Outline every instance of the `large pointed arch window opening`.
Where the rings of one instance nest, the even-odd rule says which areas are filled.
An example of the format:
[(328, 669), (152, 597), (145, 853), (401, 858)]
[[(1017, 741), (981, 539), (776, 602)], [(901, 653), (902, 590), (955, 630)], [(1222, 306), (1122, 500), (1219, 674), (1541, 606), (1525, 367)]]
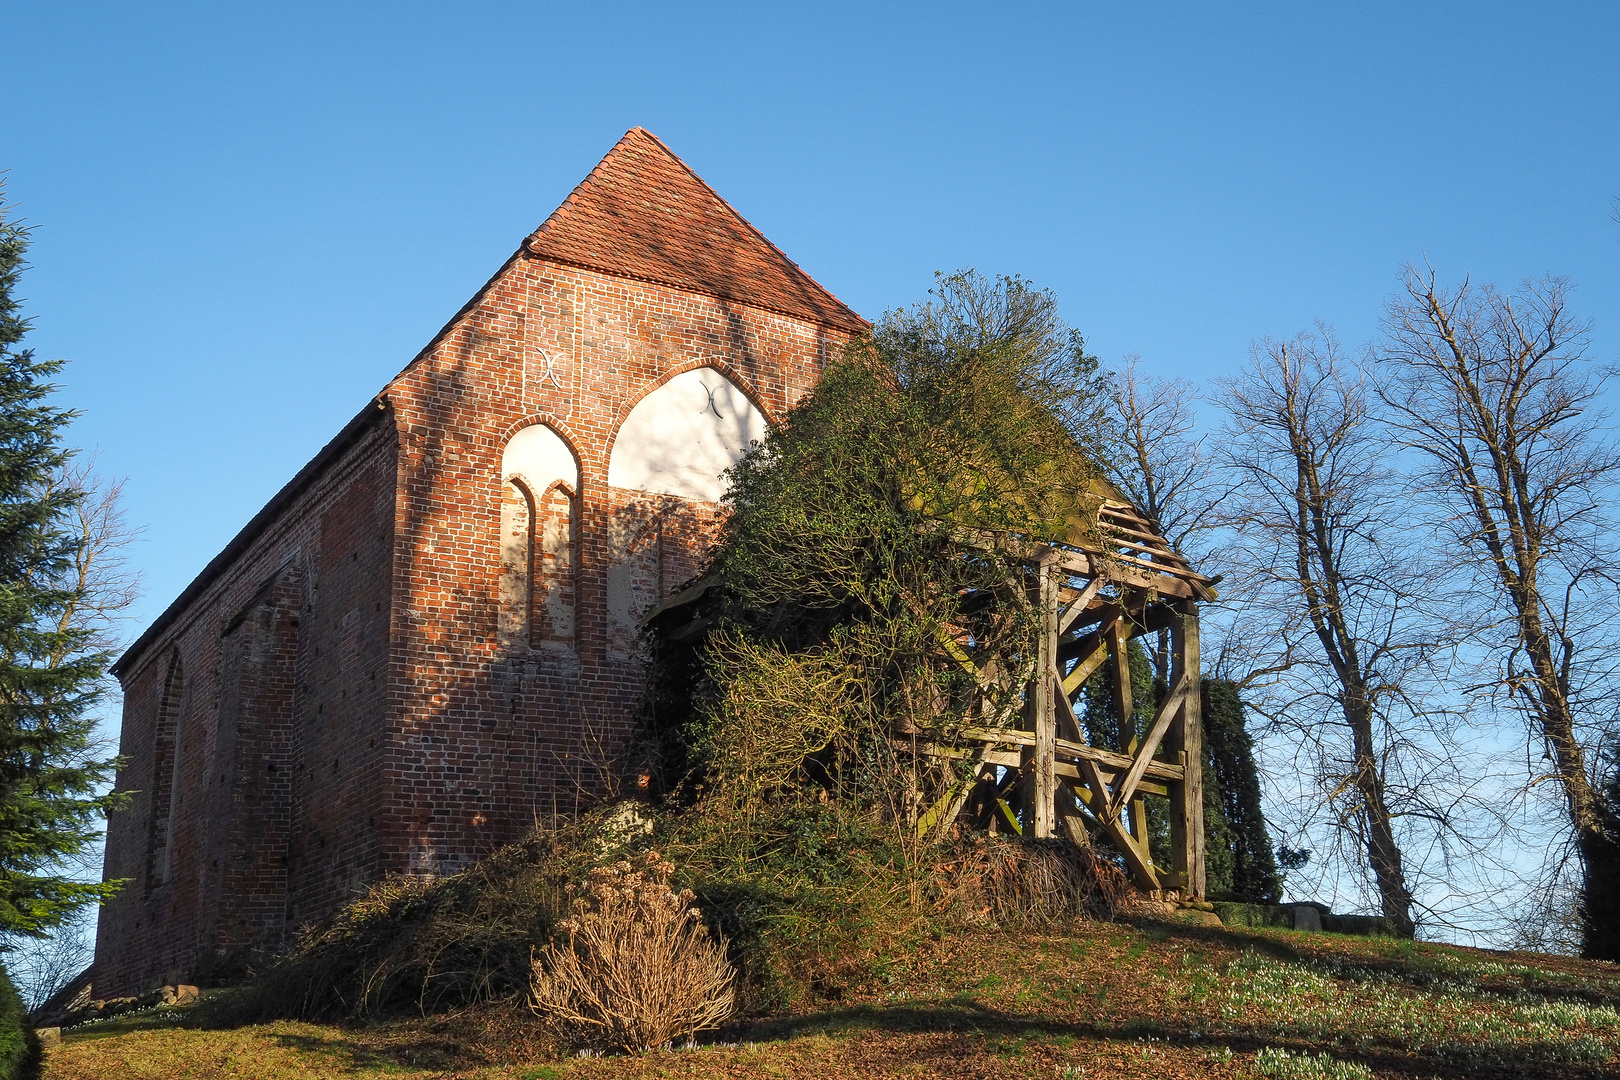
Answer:
[(763, 441), (769, 429), (766, 417), (745, 392), (716, 368), (704, 367), (678, 374), (642, 398), (623, 421), (611, 452), (607, 482), (613, 487), (718, 503), (726, 492), (725, 472), (734, 465), (753, 442)]

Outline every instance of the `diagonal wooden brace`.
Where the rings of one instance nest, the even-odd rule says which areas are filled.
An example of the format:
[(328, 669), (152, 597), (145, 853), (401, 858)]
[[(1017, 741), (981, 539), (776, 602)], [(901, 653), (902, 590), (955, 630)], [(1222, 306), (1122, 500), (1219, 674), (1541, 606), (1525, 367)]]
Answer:
[[(1106, 831), (1124, 856), (1132, 871), (1143, 886), (1151, 890), (1160, 888), (1158, 876), (1145, 849), (1122, 827), (1117, 810), (1111, 813), (1105, 810), (1099, 816)], [(1096, 763), (1088, 760), (1080, 760), (1079, 770), (1092, 792), (1092, 807), (1106, 807), (1110, 805), (1107, 784), (1103, 779)]]
[(1086, 609), (1099, 592), (1104, 580), (1100, 574), (1088, 583), (1081, 592), (1064, 610), (1059, 621), (1057, 633), (1060, 638)]
[(1109, 653), (1105, 635), (1099, 633), (1096, 637), (1096, 644), (1090, 653), (1082, 657), (1068, 676), (1060, 680), (1063, 692), (1072, 695), (1108, 659)]
[(1116, 819), (1130, 800), (1147, 769), (1171, 724), (1182, 707), (1184, 698), (1188, 690), (1188, 681), (1184, 676), (1167, 696), (1145, 738), (1136, 750), (1130, 767), (1121, 779), (1108, 808), (1109, 818)]
[(1082, 743), (1086, 742), (1075, 713), (1063, 678), (1054, 662), (1049, 667), (1049, 675), (1053, 683), (1053, 692), (1058, 714), (1060, 737)]

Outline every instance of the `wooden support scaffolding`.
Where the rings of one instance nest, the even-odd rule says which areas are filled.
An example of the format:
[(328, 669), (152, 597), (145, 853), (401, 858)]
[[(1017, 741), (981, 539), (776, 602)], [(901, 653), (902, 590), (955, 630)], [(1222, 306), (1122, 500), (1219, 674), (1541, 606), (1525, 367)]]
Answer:
[[(1038, 641), (1021, 705), (959, 729), (952, 744), (897, 739), (896, 745), (919, 755), (967, 763), (971, 772), (919, 819), (919, 828), (936, 834), (974, 803), (993, 830), (998, 823), (1038, 839), (1060, 835), (1083, 845), (1105, 836), (1141, 888), (1154, 894), (1202, 897), (1205, 891), (1199, 650), (1196, 602), (1215, 598), (1211, 581), (1196, 572), (1129, 505), (1105, 500), (1098, 513), (1104, 548), (1032, 544), (1018, 555), (1028, 561), (1035, 579), (1030, 591), (1040, 618)], [(1136, 731), (1128, 645), (1135, 635), (1167, 628), (1170, 632), (1170, 688), (1145, 730)], [(1101, 747), (1088, 742), (1077, 701), (1086, 683), (1100, 671), (1106, 672), (1122, 745)], [(1149, 843), (1148, 796), (1168, 801), (1172, 866), (1155, 866)], [(959, 647), (950, 653), (988, 687), (988, 675)]]
[[(964, 548), (991, 547), (1021, 566), (1012, 584), (1026, 595), (1038, 618), (1033, 655), (980, 656), (967, 626), (938, 628), (937, 637), (946, 661), (973, 677), (972, 704), (934, 733), (893, 730), (894, 750), (912, 760), (905, 801), (907, 821), (921, 838), (938, 839), (964, 815), (993, 831), (1008, 828), (1034, 838), (1061, 836), (1084, 845), (1107, 840), (1143, 890), (1199, 898), (1205, 891), (1200, 664), (1197, 603), (1215, 600), (1214, 581), (1196, 571), (1111, 487), (1099, 502), (1091, 528), (1075, 527), (1063, 542), (1041, 543), (962, 527), (951, 534)], [(1169, 630), (1169, 690), (1145, 730), (1136, 730), (1129, 650), (1133, 636)], [(1096, 745), (1087, 735), (1093, 721), (1079, 704), (1085, 685), (1101, 672), (1106, 676), (1118, 729), (1118, 745)], [(1155, 865), (1149, 837), (1149, 797), (1168, 802), (1171, 866)], [(647, 619), (694, 602), (708, 586), (700, 583), (660, 606)], [(675, 641), (706, 632), (707, 619), (696, 618), (670, 635)]]

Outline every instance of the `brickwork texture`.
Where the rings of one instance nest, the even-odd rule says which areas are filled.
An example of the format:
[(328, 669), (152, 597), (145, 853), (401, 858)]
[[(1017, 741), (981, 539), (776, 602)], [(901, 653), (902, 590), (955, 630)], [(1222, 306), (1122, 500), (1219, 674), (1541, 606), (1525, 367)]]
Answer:
[[(693, 461), (742, 450), (737, 433), (776, 419), (815, 384), (826, 361), (866, 324), (797, 268), (647, 131), (633, 129), (429, 345), (264, 509), (114, 666), (125, 692), (119, 786), (133, 797), (109, 822), (105, 875), (129, 882), (101, 912), (93, 981), (98, 996), (132, 993), (159, 982), (225, 982), (385, 874), (452, 874), (541, 821), (614, 795), (627, 776), (626, 749), (643, 676), (637, 647), (641, 615), (696, 575), (723, 519), (710, 490), (682, 479)], [(634, 447), (618, 437), (632, 409), (647, 419), (635, 429), (671, 438)], [(521, 441), (534, 465), (514, 473), (513, 437), (541, 424)], [(636, 488), (609, 485), (609, 470), (638, 478)]]

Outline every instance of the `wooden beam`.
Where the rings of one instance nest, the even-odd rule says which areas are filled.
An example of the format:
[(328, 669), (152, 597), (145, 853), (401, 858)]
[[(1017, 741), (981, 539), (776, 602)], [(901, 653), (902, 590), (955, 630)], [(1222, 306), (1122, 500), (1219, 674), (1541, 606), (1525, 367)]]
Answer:
[[(1171, 797), (1171, 785), (1166, 783), (1158, 783), (1148, 780), (1143, 780), (1138, 785), (1138, 794), (1149, 794), (1167, 798)], [(1055, 775), (1061, 779), (1065, 778), (1074, 781), (1083, 781), (1078, 765), (1058, 760), (1054, 767)], [(1116, 782), (1119, 773), (1110, 771), (1099, 765), (1099, 771), (1105, 782), (1111, 785)]]
[(1144, 740), (1134, 750), (1132, 763), (1114, 796), (1113, 808), (1116, 813), (1129, 801), (1136, 786), (1146, 772), (1172, 721), (1177, 718), (1183, 706), (1187, 688), (1184, 680), (1175, 685), (1163, 703)]
[[(1100, 816), (1102, 825), (1121, 852), (1141, 885), (1152, 892), (1160, 888), (1159, 879), (1144, 847), (1139, 847), (1136, 842), (1123, 827), (1117, 814), (1110, 814), (1106, 811)], [(1081, 769), (1093, 794), (1092, 806), (1109, 806), (1109, 797), (1107, 785), (1094, 762), (1082, 760)]]
[[(1135, 759), (1119, 752), (1059, 738), (1054, 740), (1055, 757), (1092, 760), (1107, 768), (1122, 772), (1130, 768)], [(960, 733), (963, 739), (991, 744), (1034, 746), (1033, 732), (1010, 729), (983, 729), (967, 728)], [(1155, 760), (1147, 763), (1144, 776), (1166, 781), (1182, 781), (1184, 770), (1180, 764)], [(919, 744), (919, 751), (959, 759), (973, 756), (975, 750), (941, 747), (936, 744)], [(1016, 767), (1021, 760), (1014, 754), (1005, 754)], [(898, 748), (909, 749), (909, 744), (897, 742)], [(987, 757), (1000, 765), (1008, 762)]]
[(1170, 748), (1179, 758), (1183, 767), (1183, 781), (1172, 787), (1172, 841), (1176, 871), (1182, 878), (1181, 888), (1189, 897), (1202, 898), (1206, 891), (1204, 799), (1203, 786), (1203, 737), (1201, 721), (1202, 687), (1199, 648), (1199, 627), (1196, 609), (1190, 603), (1176, 614), (1171, 624), (1172, 679), (1188, 687), (1179, 719), (1170, 733)]
[(1075, 620), (1080, 617), (1095, 598), (1104, 582), (1102, 576), (1093, 578), (1073, 601), (1065, 609), (1058, 623), (1058, 636), (1065, 634)]
[(1038, 607), (1041, 617), (1036, 659), (1028, 693), (1030, 727), (1034, 735), (1033, 744), (1026, 753), (1028, 759), (1027, 774), (1031, 832), (1036, 839), (1050, 838), (1054, 834), (1056, 782), (1053, 770), (1056, 726), (1055, 686), (1048, 673), (1055, 668), (1059, 620), (1057, 571), (1050, 557), (1039, 564)]
[(1123, 620), (1116, 620), (1104, 636), (1108, 643), (1110, 667), (1112, 678), (1113, 703), (1122, 738), (1126, 738), (1126, 744), (1115, 748), (1132, 755), (1136, 749), (1136, 738), (1133, 693), (1128, 646), (1128, 634)]
[(1060, 824), (1066, 837), (1078, 847), (1091, 848), (1090, 835), (1084, 820), (1074, 805), (1070, 790), (1066, 790), (1067, 784), (1059, 787), (1057, 802), (1057, 812)]
[[(1170, 566), (1144, 563), (1129, 565), (1135, 561), (1120, 557), (1096, 558), (1077, 552), (1064, 552), (1059, 565), (1077, 576), (1098, 576), (1114, 581), (1146, 588), (1157, 588), (1162, 594), (1182, 599), (1191, 599), (1197, 596), (1192, 583), (1173, 573)], [(1150, 568), (1154, 573), (1145, 572), (1137, 566)]]
[[(943, 833), (957, 817), (976, 785), (985, 779), (992, 764), (986, 760), (991, 752), (988, 745), (983, 745), (971, 758), (973, 766), (959, 791), (954, 788), (948, 789), (936, 803), (918, 819), (917, 834), (919, 838), (932, 839)], [(926, 752), (919, 745), (918, 752)]]
[(1108, 658), (1108, 647), (1104, 635), (1099, 634), (1094, 648), (1080, 660), (1070, 674), (1061, 680), (1062, 691), (1066, 696), (1075, 693), (1084, 683)]
[(1015, 770), (1021, 769), (1024, 761), (1018, 752), (992, 750), (989, 743), (977, 750), (958, 747), (944, 746), (934, 743), (919, 742), (915, 746), (903, 740), (892, 740), (896, 748), (909, 752), (915, 749), (916, 753), (949, 760), (974, 760)]
[(1048, 670), (1053, 689), (1054, 702), (1057, 706), (1058, 737), (1071, 739), (1078, 743), (1085, 743), (1085, 739), (1063, 678), (1054, 663)]

